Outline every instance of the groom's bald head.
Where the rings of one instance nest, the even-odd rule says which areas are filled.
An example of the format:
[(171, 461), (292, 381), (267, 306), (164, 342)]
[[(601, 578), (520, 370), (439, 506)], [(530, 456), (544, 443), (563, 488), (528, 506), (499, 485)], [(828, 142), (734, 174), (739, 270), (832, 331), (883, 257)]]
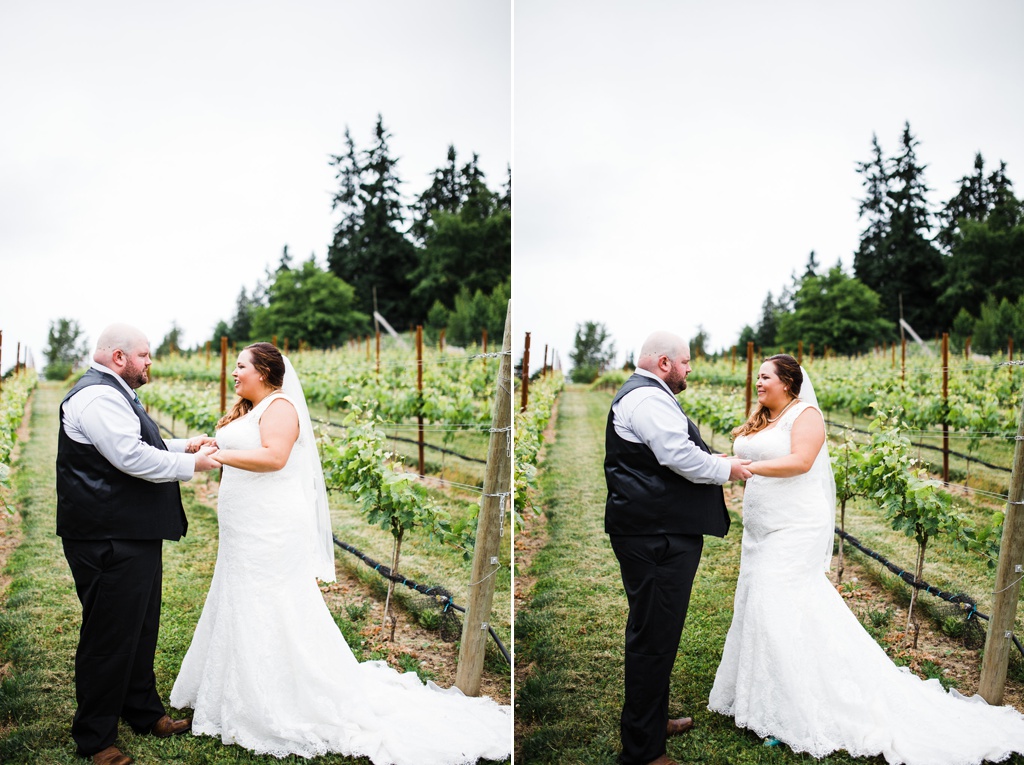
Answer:
[(688, 343), (678, 336), (664, 331), (657, 331), (649, 336), (641, 348), (640, 356), (637, 362), (637, 367), (653, 374), (662, 379), (673, 393), (677, 394), (686, 389), (686, 378), (690, 371), (690, 353)]
[(689, 350), (688, 343), (678, 336), (672, 333), (664, 331), (656, 331), (649, 336), (641, 347), (639, 358), (637, 362), (638, 367), (650, 372), (656, 372), (659, 358), (663, 356), (673, 362), (684, 355), (689, 356)]

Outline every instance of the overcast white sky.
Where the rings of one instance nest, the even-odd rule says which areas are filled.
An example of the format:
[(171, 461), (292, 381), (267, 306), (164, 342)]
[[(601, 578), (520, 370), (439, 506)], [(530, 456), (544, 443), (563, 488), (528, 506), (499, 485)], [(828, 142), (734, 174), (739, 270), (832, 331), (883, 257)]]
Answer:
[(264, 1), (181, 0), (170, 2), (42, 0), (0, 5), (0, 328), (3, 332), (3, 369), (12, 367), (19, 340), (41, 367), (50, 322), (64, 316), (79, 321), (92, 344), (106, 323), (129, 320), (147, 332), (154, 348), (177, 321), (188, 347), (209, 339), (219, 319), (231, 320), (240, 288), (251, 289), (268, 267), (276, 267), (285, 244), (298, 263), (314, 254), (323, 266), (335, 223), (330, 201), (337, 186), (328, 155), (344, 153), (343, 132), (348, 125), (359, 150), (370, 147), (378, 112), (392, 133), (391, 147), (409, 198), (424, 190), (452, 143), (464, 162), (476, 151), (491, 188), (502, 187), (511, 158), (511, 8), (508, 0)]
[(711, 349), (731, 347), (745, 324), (757, 325), (767, 292), (777, 296), (794, 271), (802, 271), (811, 250), (829, 268), (841, 259), (849, 274), (862, 227), (856, 213), (863, 191), (855, 163), (871, 159), (871, 135), (876, 132), (885, 156), (896, 155), (905, 121), (909, 121), (936, 205), (949, 199), (981, 150), (989, 171), (1005, 160), (1018, 197), (1024, 193), (1024, 4), (1016, 0), (861, 0), (844, 3), (791, 0), (706, 2), (671, 0), (642, 2), (515, 0), (514, 264), (513, 269), (516, 358), (520, 356), (525, 331), (531, 332), (531, 368), (539, 368), (546, 343), (568, 369), (577, 322), (603, 321), (614, 337), (620, 360), (638, 349), (650, 330), (667, 329), (691, 339), (701, 324), (709, 332)]

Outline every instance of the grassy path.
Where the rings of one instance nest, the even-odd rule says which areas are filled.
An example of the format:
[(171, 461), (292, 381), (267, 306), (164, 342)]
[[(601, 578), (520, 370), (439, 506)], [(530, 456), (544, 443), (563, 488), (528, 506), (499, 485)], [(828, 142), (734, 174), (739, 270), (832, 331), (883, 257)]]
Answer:
[[(5, 573), (12, 578), (0, 616), (0, 763), (41, 765), (82, 765), (69, 732), (74, 709), (73, 660), (80, 623), (80, 607), (55, 528), (54, 462), (56, 457), (57, 409), (65, 388), (41, 382), (34, 396), (30, 439), (24, 444), (15, 474), (15, 502), (22, 517), (22, 541), (9, 560)], [(160, 638), (156, 660), (157, 687), (169, 708), (167, 697), (199, 617), (212, 574), (217, 548), (216, 511), (196, 499), (197, 495), (216, 488), (201, 477), (181, 486), (190, 529), (183, 541), (164, 544), (164, 590)], [(284, 763), (367, 764), (369, 760), (332, 755), (310, 761), (295, 757), (282, 759), (256, 755), (207, 737), (182, 736), (167, 740), (135, 735), (127, 725), (121, 725), (119, 743), (141, 763)], [(358, 658), (380, 658), (360, 630), (367, 622), (367, 607), (352, 609), (339, 608), (335, 618)], [(339, 576), (349, 562), (339, 557)]]
[[(627, 608), (616, 561), (603, 530), (604, 480), (603, 476), (604, 426), (611, 394), (568, 387), (560, 398), (556, 441), (548, 447), (542, 480), (542, 504), (547, 517), (548, 543), (535, 556), (527, 573), (536, 580), (529, 605), (516, 614), (517, 663), (527, 667), (526, 678), (517, 685), (517, 765), (565, 764), (612, 765), (619, 750), (618, 717), (621, 706), (623, 634)], [(705, 709), (731, 616), (742, 529), (738, 499), (729, 499), (734, 525), (725, 540), (707, 538), (673, 675), (670, 714), (694, 716), (697, 728), (690, 734), (668, 741), (668, 754), (681, 763), (736, 765), (747, 763), (882, 763), (881, 758), (855, 760), (842, 752), (818, 761), (783, 747), (765, 747), (759, 738), (734, 726), (731, 719)]]

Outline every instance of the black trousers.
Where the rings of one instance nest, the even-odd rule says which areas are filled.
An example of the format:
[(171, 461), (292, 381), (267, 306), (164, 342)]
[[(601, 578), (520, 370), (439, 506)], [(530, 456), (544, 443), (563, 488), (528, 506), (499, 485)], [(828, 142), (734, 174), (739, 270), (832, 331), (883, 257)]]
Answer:
[(622, 752), (619, 759), (620, 765), (646, 765), (666, 752), (666, 745), (670, 678), (683, 628), (694, 578), (703, 549), (703, 535), (661, 535), (635, 536), (611, 535), (610, 541), (619, 563), (629, 607), (625, 636), (625, 698), (621, 718)]
[(65, 540), (63, 546), (82, 606), (82, 623), (75, 661), (75, 677), (77, 709), (71, 729), (80, 755), (89, 756), (115, 743), (118, 721), (121, 717), (138, 732), (148, 731), (166, 712), (156, 689), (154, 663), (160, 616), (162, 575), (162, 540)]

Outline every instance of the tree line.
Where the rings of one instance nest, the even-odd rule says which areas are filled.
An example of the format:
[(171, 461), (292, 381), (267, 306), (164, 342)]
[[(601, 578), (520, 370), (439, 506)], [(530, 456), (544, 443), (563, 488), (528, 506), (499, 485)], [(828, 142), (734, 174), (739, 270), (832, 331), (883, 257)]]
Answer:
[(1024, 204), (1015, 196), (1004, 162), (988, 172), (981, 152), (976, 154), (972, 172), (960, 178), (958, 191), (936, 211), (929, 206), (924, 164), (916, 157), (919, 143), (906, 122), (896, 155), (886, 156), (874, 135), (869, 159), (856, 165), (866, 193), (859, 206), (859, 218), (865, 222), (850, 275), (839, 264), (823, 270), (812, 250), (805, 270), (775, 296), (768, 292), (758, 325), (743, 328), (736, 344), (744, 351), (748, 340), (763, 348), (794, 347), (799, 340), (844, 354), (862, 352), (878, 344), (898, 339), (901, 318), (925, 339), (947, 331), (961, 349), (970, 337), (973, 350), (989, 354), (1004, 348), (1009, 337), (1024, 338)]
[[(924, 163), (917, 158), (918, 141), (907, 122), (896, 153), (888, 157), (873, 134), (870, 158), (855, 165), (865, 191), (857, 212), (864, 225), (850, 274), (839, 263), (826, 269), (811, 250), (805, 268), (775, 294), (767, 292), (757, 324), (743, 327), (735, 344), (743, 357), (749, 341), (766, 354), (783, 347), (793, 349), (801, 342), (848, 356), (900, 338), (901, 318), (925, 339), (949, 331), (954, 348), (989, 354), (1005, 348), (1010, 337), (1024, 345), (1024, 203), (1016, 197), (1003, 160), (995, 169), (987, 169), (982, 153), (976, 153), (972, 171), (961, 178), (956, 193), (936, 210), (929, 205)], [(571, 375), (575, 382), (593, 382), (616, 355), (611, 337), (604, 323), (589, 321), (576, 324)], [(715, 355), (703, 326), (689, 342), (692, 355)]]
[[(285, 244), (279, 263), (251, 288), (241, 287), (232, 318), (218, 322), (210, 338), (217, 347), (223, 335), (236, 345), (276, 337), (294, 347), (328, 348), (373, 333), (375, 311), (399, 332), (420, 324), (435, 338), (443, 329), (447, 342), (463, 346), (480, 340), (485, 329), (491, 338), (501, 338), (511, 289), (511, 168), (500, 190), (490, 189), (476, 154), (461, 162), (454, 146), (449, 145), (445, 162), (433, 172), (430, 184), (407, 205), (403, 197), (401, 180), (389, 143), (392, 136), (379, 114), (369, 146), (359, 149), (346, 126), (343, 153), (330, 156), (329, 163), (336, 168), (337, 187), (331, 206), (340, 216), (327, 249), (326, 268), (319, 265), (314, 254), (298, 265)], [(51, 322), (46, 351), (48, 378), (65, 379), (89, 350), (78, 321), (63, 317)], [(182, 349), (182, 329), (175, 323), (154, 352), (158, 356)]]
[(346, 126), (343, 153), (329, 157), (338, 183), (331, 208), (341, 214), (327, 249), (327, 268), (321, 268), (313, 257), (296, 267), (285, 245), (279, 265), (249, 292), (243, 287), (238, 297), (234, 318), (219, 323), (212, 334), (216, 340), (225, 335), (234, 343), (275, 336), (313, 347), (329, 347), (371, 332), (375, 311), (398, 331), (419, 324), (436, 333), (444, 329), (449, 342), (464, 345), (479, 339), (486, 328), (490, 337), (501, 337), (511, 285), (511, 169), (500, 192), (489, 188), (476, 154), (461, 164), (454, 146), (449, 145), (445, 164), (435, 170), (430, 184), (408, 206), (403, 199), (397, 163), (388, 143), (392, 136), (379, 115), (369, 147), (359, 149)]

